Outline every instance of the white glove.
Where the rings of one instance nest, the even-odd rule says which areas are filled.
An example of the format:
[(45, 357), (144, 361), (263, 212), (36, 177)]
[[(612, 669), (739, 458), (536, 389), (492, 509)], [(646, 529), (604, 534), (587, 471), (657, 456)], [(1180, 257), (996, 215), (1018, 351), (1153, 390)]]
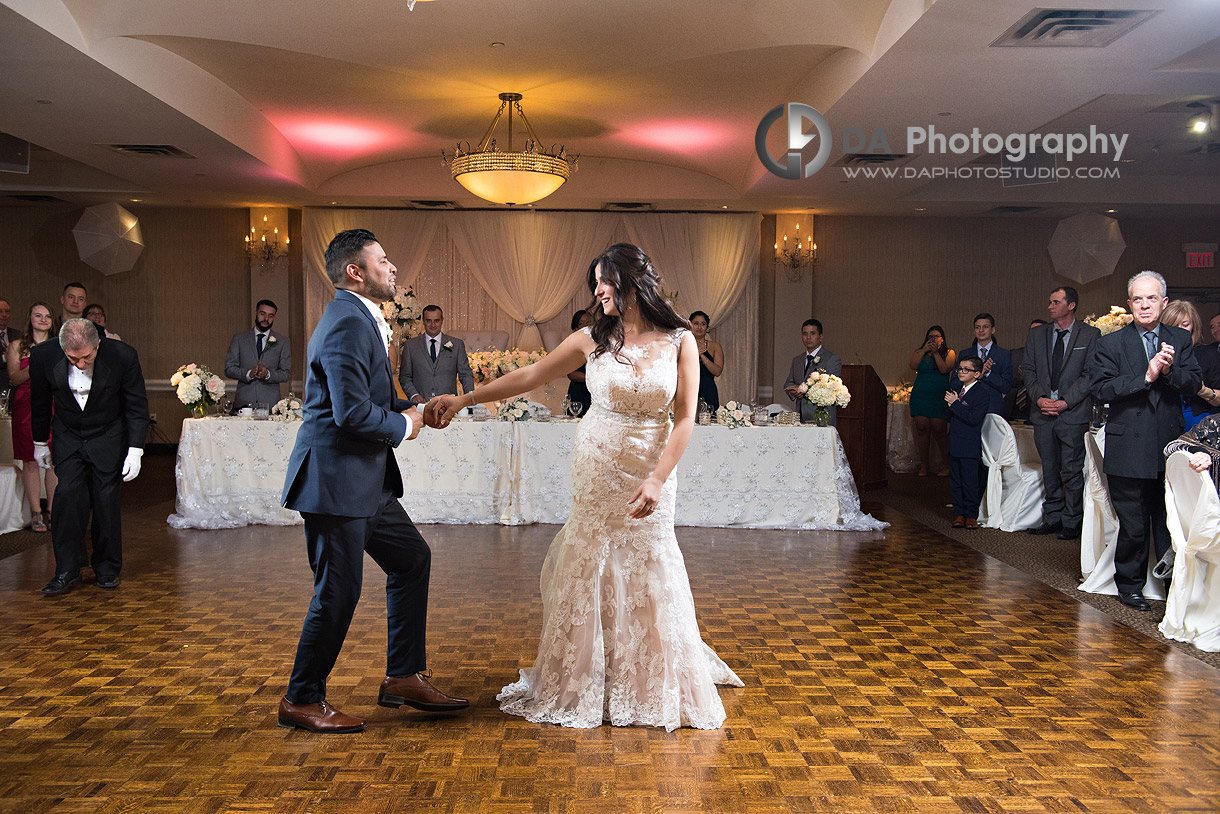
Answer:
[(46, 443), (35, 443), (35, 461), (41, 469), (50, 469), (52, 466), (50, 449)]
[(143, 450), (136, 448), (129, 448), (122, 469), (122, 478), (123, 482), (128, 482), (136, 478), (140, 474), (142, 460)]

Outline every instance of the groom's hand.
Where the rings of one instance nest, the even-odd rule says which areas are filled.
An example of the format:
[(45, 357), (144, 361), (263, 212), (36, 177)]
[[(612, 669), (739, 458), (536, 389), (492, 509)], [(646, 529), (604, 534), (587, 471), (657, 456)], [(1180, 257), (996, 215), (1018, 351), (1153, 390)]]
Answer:
[(433, 399), (427, 403), (423, 410), (423, 421), (426, 426), (436, 429), (441, 429), (444, 425), (441, 421), (438, 411), (438, 398)]
[(410, 430), (405, 440), (412, 440), (416, 438), (424, 425), (424, 419), (420, 415), (418, 411), (414, 409), (409, 409), (402, 413), (408, 421), (410, 425)]

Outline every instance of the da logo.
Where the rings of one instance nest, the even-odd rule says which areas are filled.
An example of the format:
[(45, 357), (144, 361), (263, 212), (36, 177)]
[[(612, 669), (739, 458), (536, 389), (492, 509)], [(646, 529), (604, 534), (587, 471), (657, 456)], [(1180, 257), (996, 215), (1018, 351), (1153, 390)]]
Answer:
[[(756, 132), (756, 151), (761, 162), (770, 172), (782, 178), (793, 180), (808, 178), (819, 170), (828, 160), (832, 144), (832, 137), (828, 122), (820, 112), (811, 106), (799, 103), (788, 103), (774, 107), (761, 119)], [(786, 164), (779, 163), (768, 153), (766, 143), (768, 134), (774, 122), (786, 116), (787, 142)], [(810, 162), (802, 164), (802, 149), (812, 142), (815, 137), (819, 140), (817, 152)], [(816, 128), (816, 133), (804, 133), (804, 121), (810, 121)]]

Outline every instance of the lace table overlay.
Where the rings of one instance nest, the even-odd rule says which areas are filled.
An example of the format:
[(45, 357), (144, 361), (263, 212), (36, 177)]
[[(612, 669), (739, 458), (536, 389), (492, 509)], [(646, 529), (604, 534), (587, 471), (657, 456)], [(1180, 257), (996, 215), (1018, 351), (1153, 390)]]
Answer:
[[(887, 525), (862, 512), (850, 469), (834, 428), (776, 426), (734, 430), (717, 426), (697, 426), (677, 471), (676, 525), (690, 526), (880, 531)], [(402, 443), (395, 451), (405, 483), (402, 504), (416, 523), (493, 524), (565, 523), (568, 519), (572, 498), (572, 450), (579, 422), (490, 422), (457, 421), (444, 431), (424, 430), (416, 440)], [(279, 506), (287, 463), (300, 423), (222, 419), (186, 419), (178, 451), (176, 512), (167, 520), (173, 528), (229, 528), (252, 524), (283, 525), (301, 523), (300, 516)]]

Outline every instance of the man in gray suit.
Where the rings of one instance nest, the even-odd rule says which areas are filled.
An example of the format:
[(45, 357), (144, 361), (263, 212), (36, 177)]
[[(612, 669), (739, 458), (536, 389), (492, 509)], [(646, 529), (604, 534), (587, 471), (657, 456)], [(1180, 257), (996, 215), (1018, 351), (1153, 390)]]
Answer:
[(461, 339), (442, 334), (443, 312), (438, 305), (427, 305), (422, 312), (425, 333), (404, 342), (399, 373), (399, 380), (405, 395), (414, 404), (424, 404), (434, 396), (448, 394), (457, 395), (457, 383), (460, 379), (464, 394), (474, 390), (474, 382), (464, 343)]
[(233, 337), (226, 356), (225, 375), (239, 382), (234, 399), (234, 407), (239, 408), (255, 404), (273, 405), (281, 399), (280, 383), (291, 381), (291, 353), (288, 337), (271, 329), (278, 309), (271, 300), (260, 300), (256, 305), (254, 329), (241, 332)]
[(1149, 538), (1154, 546), (1157, 560), (1171, 548), (1166, 520), (1164, 447), (1183, 432), (1184, 418), (1180, 396), (1196, 395), (1201, 385), (1201, 373), (1189, 331), (1160, 323), (1160, 314), (1168, 303), (1165, 279), (1154, 271), (1141, 271), (1128, 282), (1128, 303), (1134, 322), (1097, 340), (1093, 361), (1092, 389), (1095, 398), (1110, 404), (1103, 469), (1119, 526), (1115, 552), (1115, 582), (1122, 604), (1140, 611), (1151, 610), (1142, 593), (1149, 560)]
[(1031, 328), (1026, 340), (1022, 371), (1029, 409), (1028, 420), (1034, 429), (1035, 442), (1042, 461), (1044, 493), (1041, 524), (1028, 530), (1032, 535), (1058, 533), (1059, 539), (1068, 540), (1079, 538), (1083, 515), (1085, 436), (1092, 414), (1091, 372), (1089, 365), (1095, 343), (1100, 337), (1100, 330), (1075, 319), (1079, 293), (1069, 285), (1051, 291), (1047, 309), (1052, 322)]
[[(816, 319), (808, 319), (802, 324), (801, 333), (805, 351), (793, 358), (789, 375), (785, 381), (784, 390), (800, 412), (802, 424), (813, 422), (816, 407), (797, 392), (799, 387), (813, 372), (817, 371), (837, 376), (841, 375), (842, 365), (840, 357), (825, 349), (822, 344), (823, 336), (822, 324)], [(829, 426), (837, 426), (837, 407), (829, 406)]]

